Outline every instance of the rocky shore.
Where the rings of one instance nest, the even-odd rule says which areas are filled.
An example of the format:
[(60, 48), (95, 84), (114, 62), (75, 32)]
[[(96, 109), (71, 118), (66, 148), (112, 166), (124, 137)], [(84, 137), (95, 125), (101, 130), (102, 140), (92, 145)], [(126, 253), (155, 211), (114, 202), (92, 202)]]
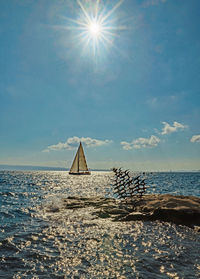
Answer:
[(64, 200), (64, 207), (67, 209), (71, 209), (75, 210), (79, 208), (84, 208), (88, 207), (92, 208), (92, 214), (100, 218), (110, 218), (114, 221), (139, 221), (137, 220), (146, 221), (153, 221), (157, 220), (167, 222), (171, 222), (176, 224), (185, 225), (191, 227), (196, 227), (197, 230), (199, 230), (198, 226), (200, 226), (200, 198), (192, 196), (178, 196), (167, 194), (150, 194), (148, 195), (144, 195), (142, 199), (136, 198), (133, 200), (120, 201), (113, 198), (97, 197), (86, 198), (82, 197), (69, 197)]

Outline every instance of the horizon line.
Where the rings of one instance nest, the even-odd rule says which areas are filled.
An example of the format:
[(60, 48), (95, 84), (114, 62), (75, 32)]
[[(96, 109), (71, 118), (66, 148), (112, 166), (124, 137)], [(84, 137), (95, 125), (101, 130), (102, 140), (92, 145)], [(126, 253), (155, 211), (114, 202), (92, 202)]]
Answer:
[[(0, 164), (0, 171), (5, 170), (42, 170), (63, 171), (68, 171), (71, 169), (67, 167), (66, 168), (64, 167), (45, 166), (31, 165), (20, 165)], [(134, 172), (200, 172), (200, 170), (186, 170), (182, 169), (178, 170), (168, 169), (170, 170), (137, 170)], [(92, 169), (92, 168), (89, 170), (94, 171), (112, 171), (112, 169), (108, 168), (103, 169), (99, 168)]]

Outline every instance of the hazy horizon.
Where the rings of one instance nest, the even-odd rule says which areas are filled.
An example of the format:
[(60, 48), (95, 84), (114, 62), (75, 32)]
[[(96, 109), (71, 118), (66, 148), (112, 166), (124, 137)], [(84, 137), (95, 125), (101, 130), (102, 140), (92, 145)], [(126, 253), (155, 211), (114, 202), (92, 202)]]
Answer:
[[(64, 171), (68, 171), (71, 169), (67, 167), (61, 167), (45, 166), (27, 165), (6, 165), (0, 164), (0, 171), (18, 170), (25, 171), (32, 171), (30, 170), (36, 171), (40, 171), (38, 170), (45, 171)], [(172, 170), (168, 169), (164, 170), (150, 170), (138, 169), (136, 170), (132, 169), (128, 169), (132, 172), (200, 172), (200, 170), (196, 169), (190, 170), (178, 169), (180, 170)], [(109, 169), (90, 169), (90, 171), (112, 171), (112, 168), (107, 168)], [(123, 169), (125, 170), (126, 169), (122, 167), (122, 169)]]

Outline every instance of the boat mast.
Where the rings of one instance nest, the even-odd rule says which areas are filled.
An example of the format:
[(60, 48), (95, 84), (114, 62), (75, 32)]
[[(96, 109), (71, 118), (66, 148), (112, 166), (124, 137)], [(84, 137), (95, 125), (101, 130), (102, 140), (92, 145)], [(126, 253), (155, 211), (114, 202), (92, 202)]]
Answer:
[(78, 164), (77, 169), (79, 173), (79, 157), (80, 151), (81, 141), (78, 149)]

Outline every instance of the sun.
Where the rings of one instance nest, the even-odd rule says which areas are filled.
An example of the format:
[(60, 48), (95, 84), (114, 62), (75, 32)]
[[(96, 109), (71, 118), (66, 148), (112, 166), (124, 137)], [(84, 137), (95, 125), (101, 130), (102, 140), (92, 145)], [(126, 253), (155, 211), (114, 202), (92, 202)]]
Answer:
[(88, 27), (88, 30), (91, 36), (92, 37), (96, 38), (102, 35), (101, 34), (102, 29), (101, 31), (102, 28), (100, 24), (94, 21), (95, 22), (91, 22)]
[(108, 49), (114, 45), (114, 41), (117, 36), (117, 32), (125, 27), (119, 25), (117, 20), (116, 11), (124, 0), (121, 0), (117, 2), (114, 1), (115, 5), (111, 8), (107, 9), (106, 5), (101, 4), (104, 2), (97, 0), (77, 0), (79, 11), (76, 19), (68, 18), (69, 25), (64, 27), (65, 29), (70, 30), (73, 35), (73, 40), (76, 41), (76, 45), (82, 45), (82, 50), (89, 54), (93, 54), (93, 56), (97, 56), (103, 51)]

